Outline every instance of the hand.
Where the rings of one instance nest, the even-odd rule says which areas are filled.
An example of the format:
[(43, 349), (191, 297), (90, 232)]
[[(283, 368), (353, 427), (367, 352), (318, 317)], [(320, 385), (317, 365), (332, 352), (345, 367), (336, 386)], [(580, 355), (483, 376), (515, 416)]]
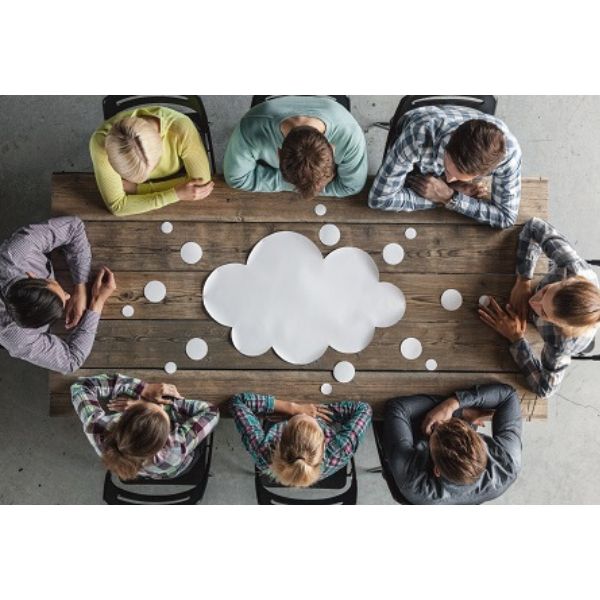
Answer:
[(136, 194), (137, 192), (137, 184), (133, 182), (123, 179), (122, 178), (122, 182), (123, 188), (126, 194)]
[(479, 315), (482, 321), (491, 327), (501, 335), (513, 343), (524, 337), (526, 331), (527, 325), (526, 321), (520, 318), (513, 310), (510, 304), (506, 306), (506, 310), (502, 309), (493, 297), (490, 297), (490, 302), (487, 307), (479, 306)]
[(107, 405), (108, 409), (115, 412), (123, 412), (135, 404), (139, 403), (141, 401), (125, 396), (121, 396), (114, 399), (110, 400)]
[(320, 418), (328, 422), (332, 422), (332, 412), (328, 409), (326, 405), (320, 404), (314, 404), (294, 403), (293, 401), (292, 406), (293, 414), (305, 414), (314, 418)]
[(116, 283), (114, 275), (107, 267), (102, 267), (97, 276), (92, 287), (92, 299), (90, 305), (90, 310), (101, 313), (105, 302), (112, 294), (116, 289)]
[(459, 403), (456, 397), (453, 396), (448, 398), (429, 411), (423, 420), (422, 425), (422, 430), (425, 435), (430, 436), (434, 429), (437, 425), (448, 421), (452, 418), (454, 413), (459, 407)]
[(479, 181), (466, 182), (458, 181), (448, 184), (453, 190), (473, 198), (480, 199), (488, 198), (488, 192), (489, 192), (487, 184), (483, 179)]
[(484, 426), (486, 420), (490, 419), (494, 414), (494, 410), (488, 410), (476, 408), (464, 408), (462, 412), (462, 419), (472, 424), (478, 426)]
[(87, 293), (85, 284), (76, 284), (73, 291), (66, 305), (65, 323), (66, 329), (71, 329), (77, 326), (87, 307)]
[(183, 398), (175, 386), (171, 384), (159, 383), (150, 384), (146, 383), (142, 391), (141, 396), (145, 401), (161, 404), (172, 404), (171, 398)]
[(447, 204), (452, 198), (454, 191), (443, 179), (430, 175), (424, 175), (412, 173), (407, 176), (406, 182), (409, 188), (410, 188), (422, 197), (443, 205)]
[(529, 301), (533, 293), (532, 288), (532, 281), (518, 276), (517, 277), (516, 281), (511, 291), (510, 298), (510, 304), (520, 319), (525, 320), (526, 321), (529, 307)]
[(208, 197), (214, 188), (214, 182), (210, 181), (204, 184), (202, 179), (193, 179), (190, 181), (179, 185), (174, 188), (179, 199), (179, 200), (186, 201), (196, 201)]

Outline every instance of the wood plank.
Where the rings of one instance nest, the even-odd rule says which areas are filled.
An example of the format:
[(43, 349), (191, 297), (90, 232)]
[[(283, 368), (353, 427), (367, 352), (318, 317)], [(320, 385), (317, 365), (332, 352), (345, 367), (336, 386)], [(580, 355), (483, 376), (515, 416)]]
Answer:
[[(218, 175), (215, 179), (215, 189), (209, 198), (195, 203), (180, 202), (155, 211), (126, 218), (139, 221), (188, 220), (212, 222), (300, 222), (310, 220), (321, 222), (371, 223), (384, 222), (407, 223), (474, 223), (470, 219), (451, 211), (442, 208), (433, 210), (396, 213), (369, 209), (367, 205), (368, 190), (371, 186), (371, 177), (362, 193), (350, 198), (342, 199), (320, 198), (319, 202), (325, 202), (329, 211), (325, 217), (316, 217), (313, 212), (315, 201), (301, 201), (296, 194), (286, 192), (269, 194), (248, 192), (231, 189)], [(117, 221), (122, 218), (113, 216), (106, 208), (98, 192), (93, 173), (54, 173), (52, 177), (52, 215), (78, 215), (85, 221)], [(547, 218), (548, 181), (541, 178), (522, 178), (522, 198), (518, 222), (523, 223), (534, 216)]]
[[(172, 376), (165, 376), (164, 372), (141, 369), (128, 371), (128, 375), (152, 382), (168, 381), (175, 384), (183, 395), (193, 398), (201, 398), (212, 403), (223, 404), (233, 395), (242, 391), (273, 394), (280, 398), (302, 402), (330, 402), (342, 400), (367, 401), (373, 406), (376, 417), (380, 417), (386, 400), (397, 396), (423, 393), (449, 395), (455, 391), (477, 384), (498, 382), (512, 384), (520, 394), (524, 418), (528, 420), (547, 418), (547, 401), (536, 397), (526, 389), (522, 376), (515, 374), (455, 373), (398, 373), (358, 372), (354, 381), (348, 384), (339, 384), (329, 375), (316, 371), (293, 372), (217, 371), (181, 371)], [(98, 373), (85, 369), (73, 375), (63, 376), (50, 374), (51, 415), (74, 415), (69, 396), (69, 386), (78, 376), (85, 377)], [(325, 382), (332, 382), (333, 392), (329, 398), (320, 394), (320, 385)]]
[[(294, 365), (280, 359), (272, 349), (257, 357), (243, 356), (230, 342), (230, 329), (211, 321), (184, 321), (168, 320), (122, 321), (110, 320), (101, 322), (92, 351), (85, 363), (85, 368), (114, 370), (140, 368), (162, 369), (168, 361), (174, 361), (180, 369), (208, 370), (235, 369), (305, 370), (318, 369), (330, 371), (339, 360), (350, 360), (359, 371), (425, 371), (425, 361), (430, 358), (436, 359), (440, 371), (465, 371), (514, 372), (518, 370), (508, 350), (507, 342), (472, 314), (471, 318), (452, 322), (440, 322), (435, 324), (401, 321), (393, 327), (376, 330), (373, 339), (364, 351), (353, 354), (341, 353), (329, 348), (320, 359), (307, 365)], [(198, 336), (206, 341), (209, 349), (207, 357), (200, 361), (193, 361), (186, 356), (185, 347), (188, 339)], [(416, 361), (403, 358), (398, 348), (405, 337), (416, 337), (423, 345), (423, 353)], [(533, 328), (527, 333), (535, 350), (541, 350), (540, 336)]]

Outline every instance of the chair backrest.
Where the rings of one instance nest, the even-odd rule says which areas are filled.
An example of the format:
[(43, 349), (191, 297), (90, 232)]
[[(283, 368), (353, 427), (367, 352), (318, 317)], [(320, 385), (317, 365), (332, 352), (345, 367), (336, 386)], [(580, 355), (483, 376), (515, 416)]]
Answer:
[[(127, 505), (140, 504), (156, 505), (171, 504), (196, 504), (203, 498), (207, 485), (212, 458), (213, 444), (213, 433), (199, 444), (194, 453), (193, 461), (186, 471), (173, 479), (154, 479), (141, 477), (131, 481), (123, 482), (107, 471), (104, 482), (103, 499), (106, 504), (123, 504)], [(155, 492), (151, 493), (140, 493), (122, 486), (121, 484), (132, 487), (145, 486), (187, 486), (187, 490), (180, 492), (161, 494)]]
[[(350, 112), (351, 112), (351, 107), (350, 100), (349, 96), (343, 95), (327, 95), (325, 96), (335, 100)], [(266, 101), (273, 99), (284, 97), (280, 95), (256, 95), (252, 97), (251, 108)]]
[(386, 141), (385, 154), (398, 137), (401, 127), (401, 120), (404, 115), (411, 110), (425, 106), (443, 106), (447, 105), (456, 106), (462, 106), (475, 109), (485, 114), (494, 115), (496, 110), (497, 102), (496, 96), (490, 95), (406, 95), (401, 99), (394, 115), (390, 123), (388, 137)]
[(105, 120), (111, 118), (121, 111), (142, 106), (157, 105), (166, 106), (170, 108), (174, 107), (192, 120), (199, 132), (209, 158), (212, 174), (216, 174), (216, 163), (209, 123), (206, 111), (201, 97), (196, 95), (151, 96), (137, 95), (130, 95), (116, 96), (105, 96), (102, 105)]

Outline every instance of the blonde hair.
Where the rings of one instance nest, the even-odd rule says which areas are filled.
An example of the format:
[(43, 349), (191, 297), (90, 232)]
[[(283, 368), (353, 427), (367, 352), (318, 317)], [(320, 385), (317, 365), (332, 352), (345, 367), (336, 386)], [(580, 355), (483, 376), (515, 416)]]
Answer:
[(284, 427), (281, 438), (275, 449), (271, 465), (271, 472), (278, 482), (285, 486), (298, 487), (309, 487), (318, 480), (321, 474), (321, 464), (324, 452), (324, 434), (316, 421), (303, 418), (291, 418)]
[(556, 316), (566, 325), (562, 327), (569, 335), (576, 336), (600, 324), (600, 289), (592, 282), (581, 276), (576, 276), (564, 280), (562, 285), (556, 293), (553, 299), (553, 305)]
[(162, 140), (159, 133), (148, 120), (138, 117), (127, 117), (114, 124), (106, 136), (105, 147), (110, 164), (122, 178), (135, 183), (141, 183), (147, 180), (152, 171), (158, 163), (162, 154)]

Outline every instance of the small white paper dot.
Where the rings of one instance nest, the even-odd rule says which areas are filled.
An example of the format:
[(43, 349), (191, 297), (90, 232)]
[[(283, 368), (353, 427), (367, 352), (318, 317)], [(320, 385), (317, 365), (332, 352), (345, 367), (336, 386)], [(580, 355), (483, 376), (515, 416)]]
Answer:
[(385, 262), (390, 265), (396, 265), (402, 262), (404, 255), (404, 251), (401, 245), (396, 243), (390, 243), (384, 247), (382, 255)]
[(177, 367), (176, 363), (172, 362), (167, 362), (164, 367), (165, 372), (170, 375), (175, 373), (177, 371)]
[(164, 234), (168, 234), (172, 233), (173, 229), (173, 226), (171, 222), (166, 221), (161, 224), (161, 230)]
[(406, 338), (401, 342), (400, 350), (404, 358), (411, 360), (415, 360), (421, 355), (422, 351), (422, 344), (418, 339), (414, 338)]
[(340, 239), (341, 235), (339, 228), (335, 225), (331, 224), (327, 224), (322, 226), (319, 233), (319, 237), (322, 243), (327, 246), (332, 246), (338, 243)]
[(417, 230), (411, 227), (406, 229), (405, 234), (406, 238), (410, 240), (415, 239), (417, 236)]
[(192, 360), (201, 360), (207, 355), (208, 349), (207, 343), (203, 339), (199, 338), (192, 338), (187, 342), (186, 347), (186, 353), (188, 357)]
[(486, 307), (490, 304), (490, 297), (487, 295), (482, 295), (481, 297), (480, 295), (479, 301), (478, 301), (481, 306)]
[(314, 209), (315, 214), (318, 216), (323, 216), (327, 213), (327, 209), (325, 205), (321, 204), (317, 204)]
[(165, 297), (167, 292), (166, 287), (162, 282), (157, 280), (153, 280), (146, 284), (144, 291), (144, 295), (149, 302), (156, 303), (161, 302)]
[(184, 262), (191, 265), (195, 264), (201, 260), (203, 252), (201, 246), (195, 242), (187, 242), (182, 245), (180, 252), (181, 257)]
[(332, 392), (332, 385), (328, 383), (325, 383), (321, 385), (321, 393), (324, 395), (330, 395)]
[(450, 311), (454, 311), (459, 309), (463, 301), (462, 296), (458, 290), (454, 289), (448, 289), (444, 291), (441, 297), (441, 303), (444, 309)]
[(125, 305), (122, 309), (122, 315), (127, 318), (129, 318), (133, 316), (135, 311), (134, 310), (133, 306), (129, 305)]
[(355, 368), (350, 362), (346, 361), (341, 361), (335, 365), (334, 369), (333, 374), (336, 380), (341, 383), (346, 383), (351, 382), (355, 375)]
[(433, 371), (437, 369), (438, 365), (436, 360), (434, 359), (428, 359), (425, 364), (426, 369), (430, 371)]

